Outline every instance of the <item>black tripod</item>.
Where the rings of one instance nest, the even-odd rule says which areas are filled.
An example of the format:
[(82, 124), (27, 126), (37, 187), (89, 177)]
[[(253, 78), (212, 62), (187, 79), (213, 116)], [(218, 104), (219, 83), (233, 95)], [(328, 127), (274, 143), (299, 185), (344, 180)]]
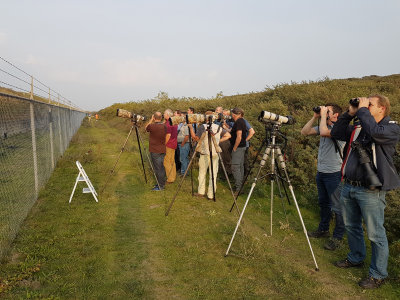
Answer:
[(138, 129), (137, 121), (133, 119), (131, 120), (132, 124), (132, 125), (123, 145), (116, 161), (101, 191), (102, 193), (106, 187), (107, 186), (110, 179), (113, 174), (121, 156), (121, 155), (125, 149), (125, 147), (132, 132), (134, 128), (135, 129), (138, 146), (140, 154), (142, 167), (145, 180), (145, 181), (147, 185), (147, 178), (145, 170), (144, 162), (141, 147), (142, 143), (143, 145), (144, 151), (150, 164), (150, 166), (152, 170), (158, 185), (159, 185), (152, 163), (147, 153)]
[[(215, 195), (214, 174), (214, 169), (212, 159), (212, 154), (213, 144), (216, 151), (220, 161), (232, 195), (232, 196), (235, 201), (235, 196), (231, 186), (229, 178), (224, 165), (222, 159), (220, 152), (222, 151), (215, 139), (214, 133), (213, 133), (211, 128), (212, 124), (212, 120), (211, 117), (207, 123), (207, 127), (206, 131), (202, 134), (192, 155), (191, 159), (178, 187), (178, 188), (165, 214), (167, 217), (169, 213), (175, 200), (182, 186), (187, 173), (192, 164), (193, 161), (196, 155), (196, 152), (200, 152), (200, 148), (207, 134), (208, 142), (208, 149), (210, 157), (209, 159), (211, 172), (212, 187), (213, 193), (213, 200), (216, 201)], [(236, 206), (238, 214), (239, 212), (238, 206)]]
[(256, 185), (258, 180), (261, 173), (261, 170), (264, 166), (269, 156), (271, 155), (271, 191), (270, 198), (271, 196), (270, 217), (270, 232), (272, 237), (273, 204), (273, 196), (274, 188), (273, 190), (274, 182), (276, 177), (275, 156), (275, 151), (282, 170), (285, 175), (287, 183), (296, 207), (303, 229), (305, 235), (313, 258), (317, 271), (319, 270), (314, 254), (301, 214), (294, 192), (293, 187), (291, 184), (286, 168), (286, 167), (280, 146), (275, 143), (276, 137), (280, 132), (281, 122), (272, 122), (271, 133), (271, 141), (266, 148), (257, 173), (240, 216), (228, 247), (225, 256), (229, 255), (228, 254), (238, 229), (248, 203), (252, 193)]

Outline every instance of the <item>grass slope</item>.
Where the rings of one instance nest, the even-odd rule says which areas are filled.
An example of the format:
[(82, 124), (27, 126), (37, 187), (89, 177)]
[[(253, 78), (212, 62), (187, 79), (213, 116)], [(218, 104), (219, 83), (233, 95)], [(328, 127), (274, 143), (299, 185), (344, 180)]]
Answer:
[[(332, 265), (333, 261), (343, 258), (347, 251), (346, 247), (334, 253), (323, 250), (324, 240), (311, 240), (320, 269), (317, 273), (294, 205), (286, 205), (288, 226), (279, 197), (275, 197), (273, 236), (269, 236), (269, 182), (260, 182), (256, 188), (228, 257), (224, 255), (236, 224), (237, 214), (228, 212), (232, 202), (229, 190), (223, 182), (219, 181), (216, 202), (191, 197), (190, 178), (186, 181), (168, 217), (163, 214), (179, 184), (168, 185), (165, 193), (150, 192), (154, 179), (148, 171), (149, 184), (144, 183), (136, 137), (130, 140), (105, 191), (99, 194), (99, 204), (88, 194), (80, 194), (81, 182), (70, 205), (68, 201), (77, 172), (74, 162), (79, 159), (99, 193), (119, 154), (127, 133), (127, 127), (111, 122), (100, 121), (88, 124), (86, 120), (64, 155), (23, 226), (14, 243), (7, 260), (2, 263), (0, 274), (0, 296), (6, 299), (31, 298), (64, 299), (290, 299), (395, 299), (400, 297), (398, 281), (391, 280), (378, 291), (362, 291), (356, 282), (367, 273), (367, 268), (352, 270), (339, 270)], [(306, 226), (310, 229), (316, 228), (318, 217), (316, 209), (303, 206), (308, 200), (297, 194)], [(245, 195), (239, 199), (240, 208), (244, 205)]]

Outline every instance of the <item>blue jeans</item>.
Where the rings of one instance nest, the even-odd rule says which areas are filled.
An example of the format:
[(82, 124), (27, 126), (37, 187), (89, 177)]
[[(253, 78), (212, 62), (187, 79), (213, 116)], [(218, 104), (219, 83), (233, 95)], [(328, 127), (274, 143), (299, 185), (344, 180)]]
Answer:
[(389, 252), (388, 243), (384, 226), (384, 210), (386, 206), (385, 196), (386, 192), (378, 190), (372, 191), (363, 187), (356, 187), (345, 183), (342, 189), (341, 198), (344, 208), (343, 216), (347, 233), (350, 252), (347, 257), (350, 262), (357, 263), (362, 262), (366, 256), (366, 249), (363, 232), (362, 218), (366, 226), (368, 237), (371, 243), (372, 252), (369, 273), (373, 278), (382, 279), (387, 277), (387, 267)]
[(345, 225), (344, 227), (343, 217), (340, 208), (338, 210), (336, 203), (339, 201), (334, 201), (335, 195), (337, 198), (337, 194), (335, 192), (339, 187), (341, 179), (341, 171), (331, 173), (326, 173), (318, 172), (316, 178), (317, 187), (318, 191), (318, 200), (320, 208), (320, 221), (318, 229), (320, 231), (329, 231), (329, 226), (332, 214), (332, 210), (334, 210), (336, 219), (336, 224), (335, 228), (333, 232), (333, 237), (338, 239), (342, 239), (345, 231)]
[(190, 144), (186, 142), (182, 148), (181, 143), (178, 143), (178, 145), (180, 156), (180, 160), (181, 166), (180, 171), (182, 175), (184, 174), (188, 166), (189, 162), (189, 157), (188, 157), (190, 149)]

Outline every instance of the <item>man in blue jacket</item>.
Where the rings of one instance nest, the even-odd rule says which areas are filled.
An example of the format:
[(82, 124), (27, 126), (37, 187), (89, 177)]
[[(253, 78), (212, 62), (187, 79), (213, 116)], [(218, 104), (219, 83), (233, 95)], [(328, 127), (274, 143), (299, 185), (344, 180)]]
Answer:
[[(386, 191), (400, 187), (400, 180), (394, 166), (393, 159), (396, 145), (399, 139), (400, 129), (396, 122), (389, 120), (390, 104), (389, 99), (381, 95), (374, 95), (367, 98), (358, 98), (358, 107), (350, 105), (349, 110), (340, 117), (331, 131), (331, 136), (339, 140), (347, 141), (343, 162), (342, 171), (344, 184), (341, 195), (341, 200), (344, 207), (343, 217), (348, 237), (348, 242), (350, 250), (346, 259), (335, 263), (338, 268), (361, 267), (366, 256), (366, 250), (363, 233), (362, 218), (365, 223), (368, 237), (371, 243), (372, 254), (368, 277), (360, 281), (359, 285), (364, 289), (379, 288), (387, 276), (387, 266), (389, 253), (387, 239), (384, 225), (384, 211), (386, 204), (385, 197)], [(366, 162), (379, 179), (382, 187), (373, 188), (366, 180)], [(361, 159), (359, 147), (369, 155), (370, 160)], [(349, 125), (355, 116), (359, 119), (361, 125)]]

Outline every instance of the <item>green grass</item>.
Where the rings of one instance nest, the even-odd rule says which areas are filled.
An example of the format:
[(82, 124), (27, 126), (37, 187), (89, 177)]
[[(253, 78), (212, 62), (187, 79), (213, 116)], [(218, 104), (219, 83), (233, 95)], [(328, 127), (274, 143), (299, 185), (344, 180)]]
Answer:
[[(129, 128), (110, 122), (98, 121), (84, 124), (72, 141), (23, 225), (6, 260), (1, 264), (0, 296), (6, 299), (42, 298), (49, 299), (282, 299), (399, 299), (399, 284), (394, 278), (377, 291), (362, 291), (356, 282), (367, 273), (367, 268), (352, 270), (340, 270), (331, 265), (334, 261), (345, 257), (346, 247), (336, 252), (328, 252), (322, 249), (325, 240), (311, 240), (320, 271), (316, 271), (295, 207), (285, 203), (290, 226), (286, 224), (279, 197), (275, 197), (273, 235), (269, 237), (269, 182), (258, 183), (228, 256), (224, 256), (236, 224), (237, 214), (228, 212), (233, 200), (224, 182), (218, 181), (217, 202), (191, 197), (190, 179), (186, 178), (185, 184), (179, 194), (167, 218), (165, 213), (178, 184), (168, 185), (166, 192), (156, 193), (150, 191), (155, 178), (148, 172), (149, 184), (144, 183), (136, 137), (131, 138), (104, 192), (100, 192), (119, 153)], [(71, 204), (67, 202), (78, 172), (75, 165), (75, 160), (79, 160), (99, 193), (99, 204), (88, 194), (81, 194), (83, 183), (79, 183)], [(296, 193), (306, 226), (312, 230), (318, 225), (317, 210), (303, 205), (310, 201)], [(240, 208), (244, 205), (245, 195), (239, 199)]]

